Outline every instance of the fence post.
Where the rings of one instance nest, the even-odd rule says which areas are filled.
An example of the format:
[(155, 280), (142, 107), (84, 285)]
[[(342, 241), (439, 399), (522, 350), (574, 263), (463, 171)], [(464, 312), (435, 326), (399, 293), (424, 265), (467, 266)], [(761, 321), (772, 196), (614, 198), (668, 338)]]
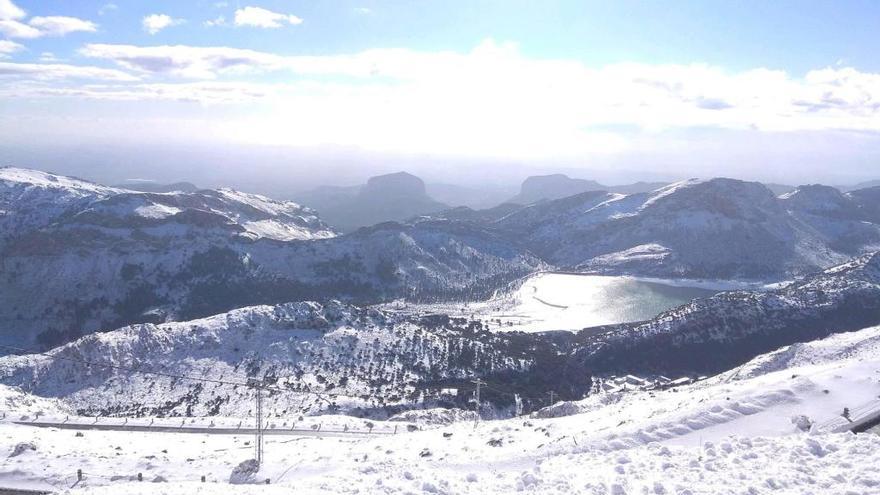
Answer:
[(204, 475), (201, 476), (201, 481), (202, 483), (206, 482), (206, 476)]
[(139, 472), (137, 475), (137, 478), (139, 482), (141, 482), (143, 481), (143, 477), (142, 473)]
[(397, 430), (398, 426), (396, 425), (395, 424), (394, 431), (394, 432), (392, 433), (397, 434)]
[(268, 478), (265, 479), (265, 484), (268, 485), (270, 484), (270, 479)]
[(77, 479), (78, 481), (82, 481), (83, 477), (83, 474), (81, 469), (77, 469)]

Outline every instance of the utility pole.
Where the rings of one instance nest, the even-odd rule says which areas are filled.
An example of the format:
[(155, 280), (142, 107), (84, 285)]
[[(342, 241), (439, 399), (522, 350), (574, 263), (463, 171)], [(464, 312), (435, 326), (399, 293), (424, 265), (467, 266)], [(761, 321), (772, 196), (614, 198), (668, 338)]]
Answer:
[(471, 380), (476, 386), (475, 398), (476, 404), (475, 429), (480, 419), (481, 402), (480, 397), (480, 389), (481, 385), (485, 385), (485, 382), (479, 379)]
[(248, 387), (255, 389), (256, 411), (255, 453), (255, 457), (258, 466), (261, 466), (263, 458), (263, 427), (262, 423), (263, 413), (263, 400), (262, 393), (264, 385), (260, 380), (252, 378), (248, 380)]
[(554, 403), (555, 392), (552, 389), (549, 393), (550, 397), (550, 404), (548, 405), (552, 406)]

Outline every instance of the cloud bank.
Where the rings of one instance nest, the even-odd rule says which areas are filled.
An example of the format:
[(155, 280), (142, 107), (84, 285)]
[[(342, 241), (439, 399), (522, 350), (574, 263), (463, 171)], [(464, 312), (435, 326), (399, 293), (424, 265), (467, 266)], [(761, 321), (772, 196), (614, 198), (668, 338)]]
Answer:
[(548, 157), (616, 153), (626, 148), (634, 135), (693, 129), (724, 129), (742, 132), (880, 132), (880, 75), (845, 67), (818, 68), (799, 76), (767, 68), (733, 71), (706, 64), (665, 64), (617, 63), (593, 68), (575, 60), (537, 59), (523, 55), (515, 44), (486, 40), (468, 52), (377, 49), (339, 55), (313, 56), (288, 55), (221, 46), (85, 44), (77, 55), (114, 69), (57, 65), (45, 70), (35, 63), (14, 71), (18, 64), (4, 63), (0, 75), (10, 80), (0, 97), (31, 98), (64, 97), (82, 100), (162, 101), (225, 107), (222, 122), (212, 123), (211, 132), (260, 143), (308, 145), (341, 145), (409, 153), (449, 153), (478, 156)]

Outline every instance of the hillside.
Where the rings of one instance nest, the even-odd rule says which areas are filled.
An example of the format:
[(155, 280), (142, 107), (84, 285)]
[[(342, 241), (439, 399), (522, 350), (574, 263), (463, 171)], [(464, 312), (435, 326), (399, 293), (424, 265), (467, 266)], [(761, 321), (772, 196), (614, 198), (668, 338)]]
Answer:
[[(759, 355), (787, 346), (880, 324), (880, 253), (863, 257), (776, 290), (726, 292), (664, 312), (649, 321), (561, 332), (534, 333), (492, 332), (484, 322), (435, 314), (409, 314), (389, 310), (365, 309), (340, 303), (296, 303), (245, 308), (190, 322), (136, 325), (85, 337), (42, 355), (0, 357), (0, 383), (20, 387), (39, 396), (59, 398), (82, 414), (141, 415), (240, 415), (249, 407), (252, 392), (239, 385), (256, 376), (290, 392), (272, 394), (269, 400), (273, 409), (300, 412), (342, 412), (382, 418), (399, 410), (436, 405), (465, 407), (472, 377), (481, 377), (496, 386), (484, 391), (483, 398), (496, 412), (507, 415), (515, 403), (512, 393), (520, 393), (526, 411), (542, 406), (543, 396), (552, 390), (557, 397), (572, 401), (587, 396), (597, 385), (593, 377), (632, 374), (645, 377), (713, 375), (740, 366)], [(214, 380), (207, 384), (135, 372), (131, 368)], [(449, 388), (457, 390), (451, 396), (442, 392)]]
[(367, 303), (403, 296), (420, 299), (477, 297), (512, 279), (544, 266), (542, 262), (520, 247), (481, 228), (444, 222), (423, 222), (416, 225), (383, 224), (338, 238), (313, 212), (298, 205), (225, 189), (166, 194), (142, 193), (109, 188), (59, 176), (15, 169), (4, 169), (2, 222), (13, 226), (0, 247), (0, 322), (3, 326), (0, 343), (54, 346), (94, 331), (117, 328), (130, 323), (171, 321), (196, 318), (250, 305), (313, 299), (345, 298)]
[[(440, 393), (448, 387), (468, 389), (471, 377), (503, 375), (509, 386), (570, 388), (579, 392), (587, 389), (590, 379), (585, 371), (570, 377), (554, 376), (558, 364), (554, 343), (542, 339), (490, 334), (479, 323), (439, 316), (414, 318), (332, 302), (326, 304), (302, 303), (249, 307), (190, 322), (136, 325), (109, 332), (87, 336), (42, 355), (0, 357), (0, 382), (17, 386), (39, 396), (59, 398), (69, 407), (84, 415), (157, 416), (245, 415), (252, 408), (253, 392), (242, 385), (250, 378), (261, 378), (281, 391), (270, 392), (267, 403), (271, 409), (293, 414), (337, 412), (385, 417), (397, 410), (430, 404), (465, 405), (466, 397)], [(170, 376), (178, 375), (207, 379), (209, 384)], [(134, 371), (158, 371), (160, 375)]]
[(547, 261), (564, 269), (663, 277), (776, 280), (804, 274), (839, 263), (850, 257), (875, 249), (880, 243), (880, 222), (870, 213), (876, 211), (878, 198), (866, 192), (845, 194), (824, 186), (803, 187), (778, 198), (762, 184), (728, 179), (683, 181), (648, 193), (626, 195), (596, 191), (532, 205), (482, 223), (519, 240)]
[[(26, 446), (10, 461), (16, 468), (1, 475), (7, 485), (30, 487), (69, 486), (77, 468), (85, 473), (75, 492), (105, 494), (224, 492), (241, 494), (305, 492), (364, 493), (379, 490), (390, 493), (511, 493), (520, 491), (559, 494), (576, 492), (593, 493), (874, 493), (879, 485), (876, 466), (880, 463), (880, 436), (869, 434), (834, 433), (825, 426), (838, 423), (844, 407), (854, 411), (868, 399), (879, 395), (876, 327), (757, 357), (736, 371), (672, 389), (601, 393), (580, 401), (559, 402), (534, 414), (476, 424), (469, 417), (443, 426), (420, 421), (421, 431), (362, 437), (268, 436), (263, 463), (248, 485), (228, 485), (233, 467), (251, 454), (251, 436), (180, 433), (146, 433), (122, 431), (83, 431), (80, 437), (67, 430), (0, 423), (9, 444)], [(331, 416), (299, 418), (289, 412), (271, 410), (265, 424), (279, 430), (293, 424), (342, 424), (364, 430), (364, 421)], [(253, 417), (190, 419), (197, 425), (252, 423)], [(64, 419), (49, 403), (37, 410), (48, 416)], [(31, 417), (36, 410), (8, 408), (17, 417)], [(376, 429), (393, 429), (393, 422), (375, 422)], [(138, 472), (144, 473), (144, 482), (135, 481)], [(147, 425), (151, 420), (130, 420)], [(160, 418), (155, 423), (174, 424)]]

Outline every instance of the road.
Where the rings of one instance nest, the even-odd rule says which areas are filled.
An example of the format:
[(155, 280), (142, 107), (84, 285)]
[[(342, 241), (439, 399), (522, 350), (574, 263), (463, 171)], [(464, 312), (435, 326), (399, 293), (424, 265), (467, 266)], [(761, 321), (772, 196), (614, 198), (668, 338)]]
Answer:
[[(127, 425), (92, 423), (88, 424), (67, 422), (13, 421), (14, 424), (45, 428), (53, 428), (73, 430), (126, 431), (133, 432), (182, 433), (191, 433), (229, 435), (256, 435), (256, 429), (252, 427), (247, 428), (180, 426), (136, 425)], [(264, 435), (304, 436), (311, 437), (349, 437), (362, 438), (372, 436), (381, 436), (395, 434), (391, 431), (357, 431), (302, 429), (290, 429), (268, 428), (263, 430)], [(400, 431), (406, 431), (402, 427)]]

